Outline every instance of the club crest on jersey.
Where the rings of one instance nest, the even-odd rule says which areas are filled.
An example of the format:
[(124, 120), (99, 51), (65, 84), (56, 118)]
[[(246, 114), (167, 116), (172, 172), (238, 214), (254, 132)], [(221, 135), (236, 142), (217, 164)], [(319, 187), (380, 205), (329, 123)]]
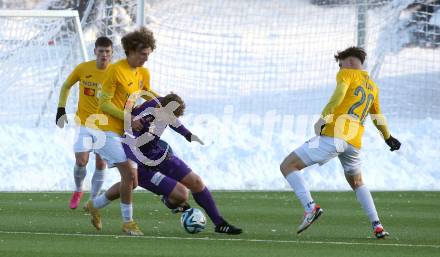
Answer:
[(129, 82), (128, 85), (129, 88), (133, 83), (134, 82)]

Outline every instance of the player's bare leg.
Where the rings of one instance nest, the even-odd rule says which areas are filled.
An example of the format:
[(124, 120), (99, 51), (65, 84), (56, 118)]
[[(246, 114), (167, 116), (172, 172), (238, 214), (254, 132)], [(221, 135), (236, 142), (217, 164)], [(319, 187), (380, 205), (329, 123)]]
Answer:
[(188, 209), (192, 207), (188, 204), (188, 189), (182, 184), (178, 182), (177, 183), (176, 185), (168, 196), (163, 196), (161, 197), (161, 201), (170, 209), (172, 213), (176, 213), (183, 212)]

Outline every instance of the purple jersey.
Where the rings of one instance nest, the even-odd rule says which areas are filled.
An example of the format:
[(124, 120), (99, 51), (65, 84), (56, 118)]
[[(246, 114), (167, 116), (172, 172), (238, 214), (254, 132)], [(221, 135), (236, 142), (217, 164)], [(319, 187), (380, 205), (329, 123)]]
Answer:
[[(140, 164), (145, 164), (145, 161), (140, 160), (139, 156), (133, 153), (133, 148), (136, 148), (136, 143), (141, 154), (150, 160), (159, 160), (167, 155), (167, 148), (159, 144), (158, 143), (161, 136), (168, 125), (174, 130), (186, 138), (191, 138), (191, 132), (182, 125), (179, 119), (168, 120), (162, 119), (161, 112), (163, 113), (164, 107), (160, 106), (159, 102), (163, 98), (159, 98), (148, 101), (132, 110), (132, 115), (137, 117), (140, 116), (143, 128), (140, 132), (133, 131), (132, 138), (130, 145), (123, 144), (125, 152), (128, 158)], [(152, 165), (146, 164), (149, 166), (157, 166), (157, 162), (152, 162)], [(125, 136), (130, 137), (130, 134)]]

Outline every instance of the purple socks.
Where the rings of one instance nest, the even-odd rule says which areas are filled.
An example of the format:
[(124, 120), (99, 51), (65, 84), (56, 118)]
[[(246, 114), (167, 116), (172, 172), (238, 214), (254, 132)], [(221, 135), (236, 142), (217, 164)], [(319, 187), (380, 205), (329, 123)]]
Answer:
[(196, 193), (192, 193), (194, 199), (197, 203), (199, 205), (203, 208), (208, 215), (212, 221), (216, 226), (222, 223), (223, 219), (220, 215), (214, 200), (210, 192), (206, 186), (201, 192)]

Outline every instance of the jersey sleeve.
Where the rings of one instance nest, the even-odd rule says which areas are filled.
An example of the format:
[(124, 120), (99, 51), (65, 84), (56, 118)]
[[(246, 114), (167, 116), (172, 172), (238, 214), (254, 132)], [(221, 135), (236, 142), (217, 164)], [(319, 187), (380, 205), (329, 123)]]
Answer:
[(323, 110), (321, 114), (322, 117), (325, 117), (333, 113), (336, 108), (337, 107), (341, 104), (349, 87), (351, 81), (351, 77), (349, 73), (346, 71), (342, 70), (337, 74), (336, 81), (337, 83), (336, 88), (333, 93), (329, 101)]
[(119, 109), (112, 103), (112, 99), (114, 96), (116, 90), (117, 82), (116, 78), (117, 76), (116, 71), (114, 67), (110, 67), (106, 73), (106, 74), (102, 87), (102, 92), (100, 97), (99, 98), (99, 108), (103, 111), (119, 119), (124, 120), (124, 111)]
[(177, 120), (172, 124), (170, 124), (170, 127), (175, 131), (181, 135), (186, 138), (191, 136), (192, 134), (181, 122), (179, 119), (175, 119)]
[(65, 107), (70, 90), (73, 85), (80, 80), (81, 68), (82, 67), (79, 65), (75, 67), (75, 68), (65, 81), (62, 86), (60, 90), (59, 100), (58, 103), (58, 107)]
[(371, 118), (373, 123), (376, 127), (381, 133), (384, 138), (384, 139), (388, 139), (390, 137), (390, 133), (387, 124), (386, 120), (383, 114), (381, 113), (379, 99), (379, 89), (377, 93), (377, 94), (369, 111), (370, 115)]

